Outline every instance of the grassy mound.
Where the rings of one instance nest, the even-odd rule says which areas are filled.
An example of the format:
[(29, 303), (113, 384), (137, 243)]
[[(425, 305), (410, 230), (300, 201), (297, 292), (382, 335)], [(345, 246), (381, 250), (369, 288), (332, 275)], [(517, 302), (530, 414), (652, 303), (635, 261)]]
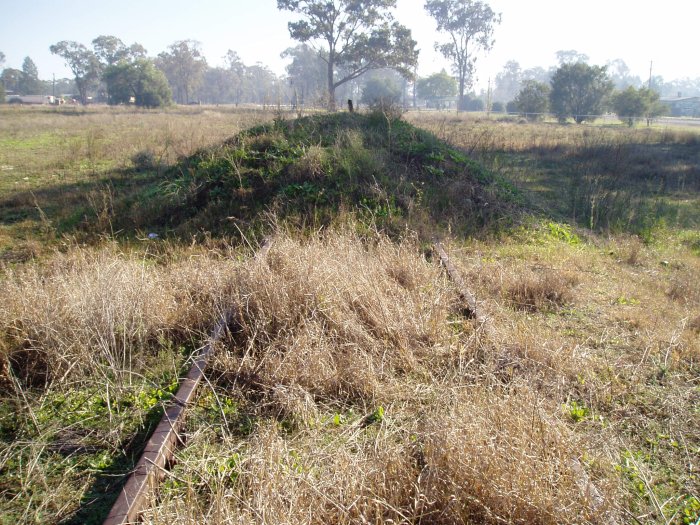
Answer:
[(271, 215), (292, 225), (317, 228), (335, 223), (350, 215), (361, 224), (377, 226), (391, 233), (404, 230), (407, 225), (417, 231), (431, 230), (437, 225), (449, 226), (461, 233), (472, 233), (492, 224), (496, 218), (504, 218), (518, 197), (513, 187), (500, 180), (455, 148), (406, 122), (381, 113), (367, 115), (342, 113), (309, 117), (292, 121), (281, 120), (245, 131), (216, 147), (205, 149), (182, 161), (172, 169), (160, 192), (167, 197), (168, 225), (179, 232), (204, 230), (217, 233), (242, 229), (256, 229)]

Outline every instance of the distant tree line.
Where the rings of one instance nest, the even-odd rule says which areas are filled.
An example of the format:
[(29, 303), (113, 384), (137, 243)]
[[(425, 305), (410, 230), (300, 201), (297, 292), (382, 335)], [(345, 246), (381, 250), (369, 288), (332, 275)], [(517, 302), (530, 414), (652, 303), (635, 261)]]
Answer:
[[(289, 35), (299, 44), (284, 51), (281, 56), (289, 60), (285, 75), (277, 75), (262, 63), (245, 64), (234, 50), (229, 50), (219, 66), (211, 66), (202, 54), (198, 41), (178, 40), (156, 56), (149, 56), (146, 49), (138, 43), (128, 45), (113, 35), (98, 36), (88, 46), (74, 41), (61, 41), (49, 47), (51, 52), (63, 58), (74, 78), (48, 82), (40, 79), (37, 67), (29, 56), (25, 58), (21, 69), (5, 68), (0, 74), (0, 102), (7, 92), (22, 94), (70, 94), (82, 103), (97, 102), (155, 107), (172, 103), (243, 104), (335, 107), (348, 98), (372, 106), (389, 104), (424, 105), (437, 108), (454, 107), (460, 110), (515, 111), (531, 116), (552, 111), (562, 120), (572, 118), (578, 123), (596, 114), (613, 109), (627, 117), (648, 117), (660, 111), (659, 96), (700, 96), (700, 78), (666, 82), (659, 75), (644, 81), (633, 74), (621, 58), (600, 66), (589, 65), (589, 56), (572, 49), (556, 51), (557, 66), (547, 69), (536, 67), (523, 70), (517, 61), (508, 61), (487, 91), (476, 94), (472, 89), (476, 79), (476, 57), (494, 47), (494, 32), (502, 17), (481, 0), (425, 0), (424, 8), (434, 22), (441, 38), (434, 46), (451, 64), (451, 72), (442, 71), (417, 79), (418, 51), (409, 29), (394, 20), (395, 0), (277, 0), (277, 8), (296, 17), (288, 23)], [(0, 69), (6, 57), (0, 52)]]
[[(637, 118), (649, 120), (664, 113), (666, 108), (661, 104), (659, 92), (646, 86), (635, 87), (634, 83), (624, 81), (620, 71), (624, 71), (622, 60), (603, 66), (588, 65), (588, 56), (572, 51), (561, 51), (557, 53), (560, 64), (558, 68), (551, 70), (548, 81), (529, 79), (522, 80), (520, 89), (508, 106), (509, 111), (518, 112), (531, 120), (541, 119), (547, 112), (553, 113), (561, 123), (571, 118), (577, 123), (592, 120), (606, 112), (613, 111), (631, 127)], [(513, 63), (509, 63), (509, 70), (514, 71)], [(612, 67), (613, 71), (612, 76), (608, 70)], [(622, 90), (615, 86), (623, 86)]]

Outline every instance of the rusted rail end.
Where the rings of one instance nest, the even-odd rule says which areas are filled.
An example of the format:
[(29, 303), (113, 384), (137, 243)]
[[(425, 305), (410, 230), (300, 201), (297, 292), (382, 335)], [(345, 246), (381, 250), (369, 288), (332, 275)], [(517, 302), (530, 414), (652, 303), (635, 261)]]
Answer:
[(229, 319), (228, 315), (220, 321), (212, 332), (210, 339), (198, 355), (172, 401), (166, 409), (163, 417), (149, 440), (141, 457), (105, 521), (103, 525), (125, 525), (137, 522), (140, 513), (148, 500), (148, 496), (156, 487), (162, 476), (167, 463), (171, 460), (178, 445), (179, 435), (184, 423), (184, 412), (193, 399), (197, 387), (201, 380), (216, 343), (225, 332)]
[(439, 256), (441, 263), (446, 270), (451, 279), (457, 287), (461, 298), (465, 305), (465, 309), (469, 318), (476, 320), (479, 324), (483, 324), (487, 322), (487, 318), (483, 314), (477, 304), (476, 298), (465, 285), (463, 279), (450, 260), (441, 242), (435, 240), (433, 243), (435, 250)]
[[(184, 425), (186, 409), (193, 399), (197, 388), (203, 377), (208, 363), (214, 351), (216, 343), (224, 334), (234, 315), (230, 310), (217, 324), (211, 334), (208, 342), (199, 353), (171, 403), (166, 408), (165, 413), (146, 445), (145, 450), (118, 497), (103, 525), (124, 525), (137, 523), (141, 512), (148, 501), (148, 497), (154, 490), (164, 475), (166, 466), (172, 459), (180, 440), (179, 434)], [(266, 256), (275, 240), (271, 237), (265, 239), (264, 244), (256, 254), (255, 259), (262, 259)]]

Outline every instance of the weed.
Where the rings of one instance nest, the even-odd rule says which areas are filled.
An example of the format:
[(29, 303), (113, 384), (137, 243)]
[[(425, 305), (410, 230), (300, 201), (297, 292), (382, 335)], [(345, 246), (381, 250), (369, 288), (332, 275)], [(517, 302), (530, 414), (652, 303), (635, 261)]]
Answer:
[(588, 417), (589, 413), (589, 409), (583, 404), (575, 400), (568, 403), (564, 406), (565, 411), (573, 422), (577, 423), (582, 421)]
[(568, 225), (557, 223), (549, 222), (547, 225), (549, 231), (549, 235), (554, 239), (564, 242), (570, 245), (577, 245), (581, 243), (580, 238), (576, 234), (571, 232), (571, 227)]

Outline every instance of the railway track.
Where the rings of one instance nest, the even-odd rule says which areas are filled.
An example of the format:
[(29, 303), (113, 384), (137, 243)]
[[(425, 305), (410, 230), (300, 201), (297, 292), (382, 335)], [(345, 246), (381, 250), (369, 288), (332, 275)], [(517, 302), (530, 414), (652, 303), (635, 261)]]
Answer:
[[(173, 399), (167, 407), (161, 420), (148, 441), (142, 455), (121, 491), (103, 525), (125, 525), (137, 523), (140, 515), (149, 501), (149, 497), (164, 477), (178, 447), (182, 442), (180, 434), (185, 422), (186, 411), (194, 399), (197, 388), (204, 378), (205, 371), (215, 351), (217, 342), (224, 336), (233, 317), (232, 311), (221, 318), (212, 331), (207, 343), (196, 356), (193, 364)], [(464, 305), (464, 314), (488, 334), (491, 329), (490, 320), (480, 308), (473, 293), (467, 288), (461, 276), (452, 263), (442, 243), (434, 240), (433, 248), (446, 272), (455, 285)], [(570, 458), (571, 464), (577, 474), (579, 489), (591, 501), (594, 511), (602, 505), (603, 499), (598, 490), (588, 477), (577, 458)], [(259, 260), (265, 257), (273, 242), (268, 240), (253, 258)]]
[[(215, 351), (217, 342), (224, 336), (234, 313), (229, 310), (218, 322), (212, 331), (206, 344), (195, 357), (192, 365), (173, 398), (166, 408), (165, 412), (158, 425), (150, 437), (140, 458), (102, 525), (124, 525), (137, 523), (140, 515), (159, 482), (164, 477), (178, 447), (182, 442), (180, 434), (185, 422), (187, 408), (192, 404), (198, 387), (204, 378), (205, 371)], [(253, 259), (260, 260), (266, 256), (273, 242), (268, 238)]]
[(149, 496), (165, 473), (167, 465), (171, 462), (177, 447), (181, 442), (180, 433), (185, 421), (185, 411), (194, 399), (197, 388), (202, 381), (205, 370), (214, 352), (216, 344), (226, 332), (231, 315), (226, 315), (217, 323), (207, 343), (196, 357), (192, 366), (182, 382), (177, 392), (147, 443), (142, 455), (123, 488), (103, 525), (124, 525), (137, 522), (140, 514), (148, 500)]

